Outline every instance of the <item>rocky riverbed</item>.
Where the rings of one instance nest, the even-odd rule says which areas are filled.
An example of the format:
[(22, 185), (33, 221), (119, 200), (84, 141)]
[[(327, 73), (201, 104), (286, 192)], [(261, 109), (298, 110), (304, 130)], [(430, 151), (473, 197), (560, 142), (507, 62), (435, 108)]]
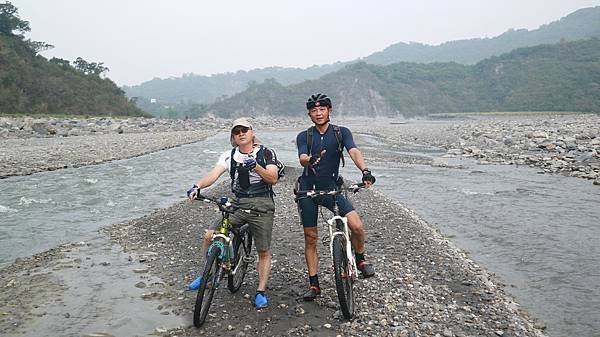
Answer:
[[(231, 121), (220, 119), (184, 120), (137, 118), (121, 119), (105, 117), (82, 119), (33, 118), (29, 117), (17, 118), (0, 117), (0, 178), (18, 175), (26, 175), (38, 172), (71, 167), (77, 167), (133, 157), (201, 140), (220, 131), (225, 131), (229, 129)], [(258, 128), (267, 128), (279, 125), (295, 125), (294, 122), (272, 119), (259, 118), (254, 121)]]
[[(213, 205), (200, 202), (181, 202), (138, 219), (102, 230), (123, 249), (111, 260), (107, 255), (111, 244), (104, 244), (104, 258), (90, 250), (87, 254), (73, 254), (91, 244), (85, 242), (64, 246), (30, 258), (20, 259), (0, 272), (0, 283), (3, 287), (0, 302), (0, 329), (11, 334), (31, 335), (38, 323), (51, 317), (55, 326), (70, 326), (71, 332), (80, 327), (80, 335), (93, 336), (116, 336), (117, 327), (107, 323), (104, 329), (86, 330), (94, 321), (108, 321), (104, 316), (113, 315), (101, 310), (82, 317), (70, 296), (65, 282), (60, 276), (64, 271), (79, 268), (84, 270), (122, 268), (114, 275), (128, 280), (128, 284), (115, 283), (129, 298), (131, 316), (138, 310), (153, 308), (173, 324), (173, 317), (179, 317), (182, 322), (179, 327), (157, 320), (150, 331), (135, 331), (135, 336), (150, 333), (165, 336), (338, 336), (543, 336), (542, 325), (531, 321), (514, 300), (505, 294), (503, 286), (494, 276), (475, 263), (411, 211), (374, 190), (365, 190), (351, 197), (367, 226), (367, 255), (377, 268), (377, 275), (369, 279), (360, 279), (356, 285), (357, 317), (350, 321), (344, 320), (337, 303), (330, 263), (325, 246), (318, 247), (322, 260), (320, 268), (323, 295), (312, 303), (303, 302), (300, 297), (307, 285), (303, 253), (303, 237), (291, 191), (295, 171), (288, 174), (276, 187), (276, 214), (273, 250), (273, 269), (268, 291), (271, 301), (270, 308), (256, 312), (251, 303), (257, 280), (256, 269), (251, 268), (240, 291), (232, 295), (225, 287), (218, 292), (208, 320), (200, 330), (190, 325), (195, 293), (184, 290), (187, 283), (196, 276), (201, 268), (201, 260), (198, 255), (202, 230), (218, 215)], [(226, 183), (209, 190), (212, 195), (222, 195), (227, 189)], [(118, 321), (128, 321), (127, 314)]]
[[(391, 143), (427, 145), (445, 148), (448, 156), (457, 156), (472, 157), (482, 164), (494, 164), (525, 165), (539, 168), (541, 173), (556, 173), (590, 180), (595, 184), (600, 185), (600, 114), (562, 114), (554, 113), (518, 114), (467, 115), (454, 115), (417, 123), (410, 121), (395, 122), (391, 119), (388, 126), (382, 128), (381, 123), (359, 124), (357, 129), (384, 139)], [(436, 161), (435, 165), (444, 166), (444, 161)]]

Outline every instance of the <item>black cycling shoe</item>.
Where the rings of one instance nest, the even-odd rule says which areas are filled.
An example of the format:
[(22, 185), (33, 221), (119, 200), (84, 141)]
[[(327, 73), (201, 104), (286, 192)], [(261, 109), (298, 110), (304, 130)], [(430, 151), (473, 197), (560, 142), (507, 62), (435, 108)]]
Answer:
[(321, 294), (320, 288), (315, 286), (310, 286), (309, 290), (303, 295), (303, 300), (306, 301), (314, 301), (317, 296)]
[(375, 272), (374, 268), (371, 264), (364, 260), (363, 260), (359, 262), (357, 267), (358, 269), (361, 273), (364, 278), (368, 278), (374, 276)]

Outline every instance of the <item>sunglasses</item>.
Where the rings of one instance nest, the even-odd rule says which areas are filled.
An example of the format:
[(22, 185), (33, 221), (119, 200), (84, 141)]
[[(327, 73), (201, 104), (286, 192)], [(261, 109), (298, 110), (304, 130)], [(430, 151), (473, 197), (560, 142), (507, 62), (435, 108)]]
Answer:
[(251, 129), (248, 127), (236, 127), (232, 130), (232, 134), (235, 135), (239, 135), (241, 133), (246, 133)]

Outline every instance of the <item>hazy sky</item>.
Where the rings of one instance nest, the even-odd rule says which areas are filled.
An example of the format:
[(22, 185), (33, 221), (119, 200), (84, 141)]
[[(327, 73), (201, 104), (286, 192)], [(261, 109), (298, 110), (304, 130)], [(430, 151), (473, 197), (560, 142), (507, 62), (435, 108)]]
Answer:
[(493, 37), (511, 28), (535, 29), (543, 24), (555, 21), (580, 8), (598, 6), (600, 0), (427, 0), (416, 1), (384, 0), (363, 1), (353, 0), (314, 1), (268, 0), (222, 0), (218, 1), (186, 0), (161, 1), (153, 0), (109, 0), (97, 1), (75, 0), (13, 0), (21, 18), (30, 22), (31, 31), (26, 37), (53, 44), (55, 48), (42, 54), (49, 58), (55, 56), (72, 61), (80, 56), (89, 62), (102, 62), (111, 70), (107, 75), (119, 85), (133, 85), (158, 77), (163, 78), (190, 73), (203, 75), (273, 66), (300, 67), (351, 60), (371, 54), (397, 42), (416, 42), (436, 44), (451, 40), (480, 37)]

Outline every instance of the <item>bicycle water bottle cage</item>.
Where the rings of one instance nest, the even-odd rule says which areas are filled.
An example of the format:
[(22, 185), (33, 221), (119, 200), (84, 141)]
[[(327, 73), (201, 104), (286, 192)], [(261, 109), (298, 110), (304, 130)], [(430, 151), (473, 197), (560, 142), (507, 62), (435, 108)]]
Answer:
[(217, 247), (220, 249), (220, 253), (219, 257), (220, 259), (224, 259), (226, 254), (225, 245), (220, 241), (214, 241), (210, 246), (208, 250), (208, 254), (209, 256), (212, 252), (213, 247)]

